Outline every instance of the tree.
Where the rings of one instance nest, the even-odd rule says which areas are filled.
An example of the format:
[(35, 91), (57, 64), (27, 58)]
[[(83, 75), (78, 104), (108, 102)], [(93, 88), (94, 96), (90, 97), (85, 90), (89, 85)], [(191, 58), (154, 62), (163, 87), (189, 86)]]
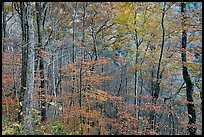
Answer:
[(19, 114), (19, 122), (21, 123), (25, 123), (27, 127), (31, 132), (32, 130), (32, 116), (33, 102), (33, 98), (34, 78), (34, 58), (35, 54), (34, 50), (35, 46), (34, 37), (34, 28), (32, 16), (32, 7), (30, 3), (24, 2), (22, 2), (20, 3), (21, 15), (22, 35), (22, 53), (23, 51), (22, 58), (22, 71), (21, 88), (19, 102), (20, 109)]
[(186, 94), (188, 103), (187, 106), (189, 118), (188, 127), (188, 131), (190, 135), (195, 135), (196, 133), (196, 128), (195, 126), (196, 122), (196, 118), (195, 107), (193, 103), (193, 84), (190, 77), (188, 70), (187, 63), (186, 54), (187, 38), (187, 31), (183, 29), (186, 25), (185, 26), (186, 10), (186, 4), (187, 3), (183, 2), (181, 4), (181, 12), (182, 20), (181, 19), (182, 26), (182, 52), (181, 54), (183, 66), (183, 78), (186, 84)]
[[(45, 74), (46, 72), (44, 63), (43, 54), (45, 47), (45, 41), (43, 35), (43, 31), (45, 20), (43, 17), (43, 13), (45, 13), (45, 7), (47, 3), (46, 2), (42, 3), (40, 2), (36, 2), (36, 10), (37, 26), (37, 30), (38, 38), (37, 36), (38, 41), (37, 45), (37, 60), (39, 60), (39, 62), (40, 78), (41, 78), (40, 85), (39, 89), (43, 89), (39, 91), (40, 93), (41, 109), (41, 117), (42, 115), (41, 121), (46, 121), (47, 117), (46, 99), (45, 97), (46, 93), (46, 85)], [(44, 16), (46, 16), (45, 14)]]
[[(162, 39), (161, 50), (159, 60), (156, 78), (156, 82), (153, 89), (153, 99), (152, 103), (155, 104), (156, 104), (157, 100), (159, 96), (160, 88), (160, 84), (162, 76), (162, 71), (160, 70), (163, 53), (165, 40), (165, 31), (164, 22), (165, 10), (166, 2), (164, 2), (164, 6), (162, 12), (161, 27), (162, 25)], [(155, 112), (152, 112), (153, 114), (152, 113), (150, 117), (151, 121), (151, 128), (154, 129), (155, 129), (155, 124), (154, 122), (155, 118), (154, 120), (155, 116)]]
[(4, 2), (2, 12), (2, 34), (3, 39), (2, 64), (2, 126), (3, 134), (23, 134), (78, 135), (153, 135), (202, 134), (201, 124), (202, 118), (202, 99), (200, 95), (202, 88), (202, 33), (202, 12), (201, 3), (193, 2), (189, 3), (181, 2), (96, 2)]

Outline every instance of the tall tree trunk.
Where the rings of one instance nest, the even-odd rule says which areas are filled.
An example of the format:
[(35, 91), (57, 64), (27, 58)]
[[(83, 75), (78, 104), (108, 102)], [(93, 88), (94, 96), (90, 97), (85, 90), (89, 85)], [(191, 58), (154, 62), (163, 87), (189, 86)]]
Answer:
[[(72, 35), (72, 43), (73, 41), (72, 48), (72, 59), (71, 57), (72, 60), (73, 65), (74, 64), (76, 59), (75, 54), (76, 54), (75, 51), (75, 33), (76, 27), (75, 23), (77, 12), (77, 4), (78, 6), (77, 1), (74, 6), (74, 10), (73, 8), (74, 12), (74, 14), (72, 18), (72, 23), (73, 21), (72, 26), (72, 30), (73, 28)], [(73, 71), (72, 82), (73, 80), (72, 85), (71, 91), (73, 94), (75, 90), (74, 86), (75, 88), (75, 80), (76, 82), (75, 78), (76, 79), (75, 71), (73, 68), (72, 73)], [(71, 100), (70, 107), (73, 103), (74, 106), (74, 101), (72, 98)]]
[[(75, 33), (76, 27), (75, 23), (77, 12), (77, 3), (73, 6), (75, 6), (74, 9), (73, 21), (72, 19), (73, 23), (73, 25), (72, 23), (73, 27), (72, 30), (73, 28), (72, 37), (72, 43), (73, 41), (72, 50), (72, 63), (75, 63), (75, 57), (76, 59), (75, 54)], [(74, 86), (75, 76), (74, 74), (72, 78), (73, 80), (72, 92), (74, 92)], [(75, 72), (75, 70), (73, 70), (73, 75)]]
[[(92, 19), (91, 26), (91, 34), (93, 42), (93, 51), (92, 49), (93, 53), (93, 56), (95, 56), (94, 60), (97, 60), (98, 59), (97, 54), (96, 42), (97, 38), (97, 33), (95, 33), (95, 27), (94, 29), (95, 25), (94, 19), (97, 14), (97, 12), (95, 12)], [(94, 66), (90, 69), (94, 70)]]
[[(31, 131), (32, 131), (32, 118), (33, 98), (34, 78), (34, 54), (35, 56), (34, 50), (35, 46), (34, 35), (34, 26), (32, 16), (32, 7), (29, 2), (27, 3), (22, 2), (20, 3), (21, 13), (22, 33), (23, 44), (24, 46), (22, 48), (22, 70), (21, 89), (20, 98), (19, 102), (20, 106), (19, 119), (20, 123), (22, 123), (26, 124), (28, 129)], [(24, 116), (25, 114), (26, 116), (26, 117)], [(28, 64), (29, 62), (29, 66)]]
[[(3, 36), (2, 41), (2, 49), (3, 53), (5, 50), (6, 42), (5, 38), (7, 37), (6, 34), (7, 34), (6, 31), (6, 27), (7, 25), (6, 20), (6, 16), (7, 14), (5, 10), (5, 2), (2, 2), (2, 10), (3, 14), (2, 19), (3, 22), (2, 23), (3, 27), (2, 25), (2, 38)], [(8, 112), (9, 109), (8, 102), (6, 98), (5, 94), (3, 91), (5, 99), (7, 105), (6, 106), (6, 114), (7, 118), (9, 115), (9, 110)]]
[[(188, 129), (187, 129), (190, 135), (195, 135), (196, 133), (196, 126), (195, 128), (196, 121), (196, 117), (195, 108), (194, 104), (191, 103), (195, 102), (193, 100), (193, 84), (191, 80), (190, 76), (188, 72), (188, 67), (186, 65), (187, 61), (186, 56), (187, 37), (187, 31), (183, 29), (182, 30), (182, 49), (183, 49), (181, 54), (183, 65), (183, 78), (186, 84), (186, 92), (188, 104), (187, 103), (188, 114), (189, 116)], [(186, 16), (185, 18), (186, 12), (186, 3), (184, 2), (181, 3), (181, 7), (182, 23), (182, 28), (186, 27), (185, 26), (185, 22)]]
[[(82, 103), (83, 105), (82, 100), (82, 85), (83, 87), (82, 82), (82, 69), (83, 53), (83, 49), (81, 48), (85, 47), (84, 43), (85, 45), (85, 15), (87, 4), (88, 3), (84, 3), (83, 6), (83, 10), (82, 25), (82, 29), (83, 27), (82, 34), (82, 39), (81, 43), (80, 47), (81, 45), (80, 51), (80, 55), (81, 61), (80, 68), (79, 81), (80, 79), (79, 83), (80, 81), (79, 86), (80, 86), (79, 89), (79, 105), (81, 110), (82, 108)], [(81, 128), (80, 126), (81, 131), (81, 135), (83, 135), (83, 130), (82, 126), (83, 122), (82, 114), (80, 114), (80, 120)]]
[(28, 61), (29, 65), (27, 65), (27, 87), (26, 85), (27, 89), (26, 96), (24, 96), (24, 100), (28, 105), (26, 109), (26, 116), (28, 116), (28, 120), (26, 120), (28, 127), (31, 133), (32, 129), (32, 120), (33, 122), (32, 116), (33, 102), (33, 98), (34, 80), (34, 61), (35, 55), (34, 48), (35, 50), (34, 30), (34, 26), (33, 17), (32, 12), (33, 14), (31, 3), (28, 2), (27, 4), (28, 8), (28, 28), (29, 26), (28, 33), (28, 42), (30, 42), (30, 44), (28, 44), (28, 54), (27, 63)]
[(40, 75), (41, 80), (40, 85), (40, 89), (41, 89), (40, 93), (41, 105), (41, 121), (46, 121), (47, 117), (46, 106), (46, 98), (44, 97), (46, 93), (46, 89), (45, 72), (44, 72), (45, 70), (43, 58), (43, 55), (42, 55), (44, 48), (43, 31), (43, 17), (42, 19), (43, 8), (41, 4), (41, 2), (36, 2), (36, 11), (37, 23), (38, 39), (38, 58), (40, 63), (39, 66), (39, 70), (41, 70)]
[[(54, 97), (54, 102), (56, 105), (56, 100), (57, 94), (55, 88), (56, 90), (56, 86), (55, 82), (56, 84), (55, 79), (55, 68), (56, 70), (55, 66), (55, 62), (53, 61), (51, 67), (52, 65), (52, 72), (51, 70), (52, 74), (51, 73), (52, 77), (51, 80), (52, 78), (52, 87), (51, 91), (52, 89), (52, 94)], [(53, 114), (53, 118), (55, 118), (56, 112), (57, 111), (54, 107)], [(54, 61), (54, 56), (52, 54), (52, 61), (53, 59)]]
[[(141, 97), (143, 90), (143, 82), (144, 84), (142, 72), (140, 70), (140, 74), (141, 84), (140, 91), (138, 101), (138, 107), (140, 107), (141, 103), (142, 99), (141, 101)], [(139, 108), (138, 113), (138, 117), (137, 115), (138, 122), (140, 119), (140, 114), (141, 116), (140, 110)]]
[[(6, 19), (7, 14), (5, 8), (5, 2), (2, 2), (2, 9), (3, 13), (2, 20), (3, 18), (3, 22), (2, 26), (3, 24), (2, 31), (2, 37), (5, 38), (7, 37), (6, 28), (7, 24)], [(2, 51), (5, 51), (5, 44), (6, 46), (5, 42), (2, 46)], [(4, 38), (3, 40), (5, 41)]]
[[(156, 104), (158, 96), (159, 96), (160, 88), (160, 84), (162, 76), (162, 71), (160, 71), (160, 70), (162, 59), (163, 52), (165, 39), (165, 31), (164, 22), (165, 10), (166, 2), (164, 2), (164, 6), (163, 9), (161, 22), (162, 28), (162, 41), (160, 55), (158, 66), (157, 73), (156, 83), (155, 83), (154, 87), (153, 91), (154, 89), (153, 96), (153, 105)], [(151, 113), (150, 117), (151, 121), (151, 129), (155, 129), (155, 123), (156, 125), (155, 118), (156, 117), (155, 114), (156, 114), (155, 111), (155, 110)]]
[(19, 110), (18, 119), (20, 123), (23, 123), (24, 116), (23, 113), (25, 112), (25, 108), (22, 104), (24, 100), (24, 95), (26, 91), (27, 73), (26, 74), (27, 70), (27, 57), (28, 59), (27, 54), (28, 56), (27, 51), (27, 35), (26, 30), (28, 29), (26, 23), (26, 7), (24, 2), (21, 2), (20, 5), (20, 15), (21, 21), (22, 37), (22, 61), (21, 78), (21, 90), (19, 96), (19, 107), (20, 105)]
[[(138, 40), (138, 34), (136, 29), (134, 29), (134, 37), (136, 49), (135, 52), (136, 52), (135, 59), (135, 65), (134, 80), (134, 95), (135, 97), (134, 104), (137, 105), (137, 100), (138, 102), (137, 97), (138, 92), (137, 94), (138, 90), (138, 72), (137, 67), (138, 63), (139, 51), (139, 46), (140, 44)], [(137, 18), (137, 12), (135, 9), (134, 16), (134, 23), (135, 27), (137, 24), (137, 20), (136, 22)], [(137, 113), (136, 107), (135, 110), (135, 117)]]

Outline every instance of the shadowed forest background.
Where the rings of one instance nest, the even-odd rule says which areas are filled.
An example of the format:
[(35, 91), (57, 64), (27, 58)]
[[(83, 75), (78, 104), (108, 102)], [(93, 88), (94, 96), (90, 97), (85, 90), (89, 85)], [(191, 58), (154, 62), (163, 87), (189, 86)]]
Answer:
[(2, 135), (10, 135), (89, 135), (202, 135), (202, 2), (196, 2), (2, 2)]

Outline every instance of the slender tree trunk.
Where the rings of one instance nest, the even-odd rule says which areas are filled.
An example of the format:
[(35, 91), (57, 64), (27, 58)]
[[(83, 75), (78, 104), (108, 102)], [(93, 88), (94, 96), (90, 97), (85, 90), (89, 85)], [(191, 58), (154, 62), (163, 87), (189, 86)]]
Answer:
[(120, 96), (121, 94), (123, 81), (123, 75), (122, 70), (123, 72), (123, 66), (121, 64), (120, 77), (120, 82), (118, 91), (117, 95)]
[[(80, 110), (82, 110), (82, 64), (80, 67), (79, 81), (79, 87), (80, 85), (79, 90), (79, 102)], [(83, 121), (82, 114), (80, 111), (80, 124), (81, 126), (80, 127), (81, 135), (83, 135), (83, 126), (82, 128)]]
[[(162, 28), (162, 40), (161, 49), (159, 61), (158, 65), (157, 74), (156, 82), (153, 89), (154, 89), (153, 96), (153, 105), (156, 104), (158, 96), (159, 96), (160, 88), (160, 83), (162, 76), (162, 72), (160, 70), (162, 59), (163, 52), (165, 39), (165, 33), (164, 22), (165, 10), (166, 2), (164, 2), (164, 6), (163, 9), (161, 22)], [(156, 115), (155, 110), (151, 113), (150, 117), (151, 121), (151, 129), (155, 129), (155, 124), (156, 124), (155, 120), (156, 116), (154, 115)]]
[(27, 35), (26, 30), (28, 29), (26, 23), (26, 7), (24, 2), (20, 2), (20, 15), (21, 21), (22, 37), (22, 62), (21, 79), (21, 90), (19, 96), (19, 110), (18, 119), (20, 123), (23, 123), (24, 116), (23, 113), (25, 112), (25, 108), (22, 104), (24, 100), (24, 95), (26, 91), (27, 73), (26, 74), (27, 70), (27, 57), (28, 59), (27, 54), (28, 56), (27, 51)]
[[(2, 2), (2, 9), (3, 13), (2, 18), (3, 23), (1, 24), (3, 25), (2, 28), (2, 38), (3, 36), (2, 41), (2, 50), (4, 53), (5, 50), (6, 42), (5, 38), (7, 37), (6, 25), (7, 26), (6, 18), (7, 14), (4, 8), (5, 8), (5, 2)], [(4, 93), (6, 92), (3, 92), (5, 98), (6, 106), (6, 117), (10, 116), (9, 115), (9, 110), (8, 112), (9, 109), (8, 102)]]
[(43, 8), (41, 4), (43, 3), (39, 2), (36, 2), (36, 12), (37, 22), (38, 38), (38, 58), (40, 63), (39, 66), (39, 70), (41, 70), (40, 75), (41, 80), (40, 82), (40, 86), (41, 92), (40, 90), (41, 107), (41, 121), (46, 121), (47, 117), (46, 104), (46, 100), (45, 96), (46, 92), (46, 88), (45, 73), (45, 67), (43, 57), (44, 47), (45, 49), (44, 45), (43, 32), (43, 19), (42, 15), (43, 11)]
[[(137, 105), (137, 100), (138, 102), (137, 97), (138, 92), (137, 94), (138, 91), (137, 88), (138, 90), (138, 72), (137, 67), (138, 63), (139, 51), (139, 47), (138, 36), (136, 28), (134, 31), (135, 33), (135, 39), (134, 37), (136, 49), (135, 52), (136, 52), (135, 59), (135, 65), (134, 80), (134, 94), (135, 98), (134, 102), (135, 106)], [(134, 21), (135, 19), (134, 24), (135, 26), (137, 24), (136, 20), (137, 16), (137, 12), (135, 10), (134, 17)], [(137, 113), (136, 107), (135, 109), (135, 117)]]
[[(188, 70), (188, 67), (186, 65), (187, 61), (186, 54), (187, 38), (187, 32), (186, 30), (182, 30), (182, 49), (183, 49), (181, 54), (183, 65), (183, 78), (186, 84), (186, 92), (188, 104), (187, 103), (188, 114), (189, 116), (188, 129), (187, 129), (190, 135), (195, 135), (196, 133), (196, 128), (195, 126), (196, 122), (196, 118), (195, 107), (193, 103), (194, 102), (193, 97), (193, 84), (190, 77)], [(181, 3), (181, 7), (182, 23), (182, 27), (185, 27), (185, 23), (186, 7), (186, 3), (184, 2)]]
[(125, 102), (128, 101), (128, 82), (127, 69), (127, 65), (126, 68), (126, 72), (125, 85), (125, 91), (126, 97), (125, 98)]
[[(94, 25), (95, 26), (94, 18), (93, 19), (92, 17), (92, 21), (91, 32), (92, 30), (91, 34), (93, 42), (93, 55), (95, 56), (94, 60), (97, 60), (98, 59), (97, 54), (96, 42), (97, 38), (97, 33), (95, 33)], [(95, 18), (96, 14), (97, 16), (97, 11), (94, 15)], [(93, 71), (94, 69), (94, 65), (92, 69)]]
[(135, 70), (134, 74), (135, 72), (134, 77), (135, 78), (134, 82), (135, 80), (134, 85), (134, 90), (135, 100), (134, 104), (137, 105), (137, 95), (138, 89), (137, 91), (138, 85), (138, 73), (137, 69), (138, 59), (138, 45), (136, 51), (136, 55), (135, 66), (136, 66)]
[[(94, 25), (95, 26), (94, 18), (92, 18), (92, 20), (91, 25), (92, 23), (91, 28), (91, 34), (93, 42), (93, 52), (94, 60), (98, 60), (97, 52), (97, 48), (96, 45), (97, 47), (96, 43), (97, 37), (97, 33), (95, 33)], [(91, 71), (93, 71), (95, 66), (93, 64), (93, 68), (92, 66)], [(97, 11), (93, 16), (95, 17), (97, 15)]]
[[(82, 29), (83, 27), (82, 34), (82, 38), (80, 52), (81, 61), (80, 68), (80, 75), (79, 73), (80, 79), (79, 77), (80, 81), (79, 86), (80, 86), (79, 91), (79, 101), (80, 109), (82, 109), (82, 103), (83, 105), (82, 101), (83, 97), (82, 99), (82, 85), (83, 87), (82, 82), (82, 69), (83, 53), (83, 49), (82, 49), (85, 45), (84, 46), (85, 42), (85, 16), (86, 8), (87, 4), (85, 2), (83, 5), (83, 10), (82, 25)], [(80, 126), (81, 131), (81, 135), (83, 135), (83, 126), (82, 128), (83, 121), (82, 114), (80, 114), (80, 118), (81, 128)]]
[[(138, 107), (140, 107), (141, 101), (141, 97), (143, 90), (143, 85), (144, 81), (143, 83), (142, 73), (140, 71), (141, 84), (139, 96), (138, 103)], [(140, 108), (138, 111), (138, 122), (140, 119), (140, 114), (141, 116), (140, 112)]]
[[(55, 82), (56, 84), (55, 79), (55, 68), (56, 70), (55, 66), (55, 62), (53, 60), (51, 67), (52, 65), (52, 94), (55, 98), (54, 97), (54, 102), (56, 105), (56, 100), (57, 94), (55, 88), (56, 90), (56, 86)], [(56, 111), (57, 111), (54, 107), (53, 113), (53, 117), (54, 119), (56, 115)], [(52, 58), (54, 59), (53, 55)]]
[[(61, 52), (60, 56), (61, 54), (60, 59), (59, 73), (59, 80), (57, 86), (58, 89), (59, 87), (59, 96), (62, 97), (62, 91), (63, 93), (62, 88), (62, 82), (61, 84), (62, 78), (62, 72), (63, 58), (63, 49), (61, 46)], [(60, 101), (61, 107), (62, 107), (61, 114), (62, 116), (63, 114), (63, 109), (64, 111), (63, 107), (64, 105), (63, 101)]]
[[(2, 30), (3, 28), (2, 33), (3, 34), (2, 37), (5, 38), (7, 37), (6, 28), (7, 24), (6, 19), (7, 14), (5, 8), (5, 2), (2, 2), (2, 9), (3, 13), (2, 20), (3, 18), (3, 22), (2, 26), (3, 24)], [(2, 46), (2, 51), (5, 51), (5, 47), (6, 43), (4, 41), (4, 44)], [(5, 39), (2, 40), (7, 41)]]
[[(75, 23), (77, 12), (77, 1), (75, 5), (73, 6), (75, 6), (74, 9), (73, 21), (72, 19), (73, 23), (72, 26), (73, 26), (72, 30), (73, 28), (72, 35), (72, 43), (73, 41), (72, 48), (72, 63), (75, 63), (75, 57), (76, 59), (75, 54), (75, 29), (76, 31), (75, 27), (76, 27)], [(72, 93), (74, 93), (74, 89), (75, 85), (74, 83), (76, 75), (75, 77), (75, 71), (73, 68), (73, 74), (72, 78), (73, 82), (72, 87)]]

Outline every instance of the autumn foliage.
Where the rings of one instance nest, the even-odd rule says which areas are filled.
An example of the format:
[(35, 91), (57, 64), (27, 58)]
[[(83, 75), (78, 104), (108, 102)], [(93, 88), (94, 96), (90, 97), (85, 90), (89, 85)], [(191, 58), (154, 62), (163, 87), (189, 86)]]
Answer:
[[(187, 135), (194, 133), (188, 129), (196, 129), (196, 135), (202, 134), (202, 28), (202, 3), (196, 2), (94, 2), (3, 2), (2, 17), (2, 106), (2, 130), (4, 135), (10, 134), (15, 135), (127, 135)], [(191, 83), (185, 82), (183, 68), (187, 68), (188, 75)], [(189, 106), (194, 106), (195, 116), (189, 114)], [(181, 4), (187, 4), (186, 12), (181, 12)], [(192, 85), (192, 92), (189, 100), (189, 85)], [(189, 122), (192, 117), (196, 120), (195, 124)], [(32, 80), (28, 75), (33, 77)]]

